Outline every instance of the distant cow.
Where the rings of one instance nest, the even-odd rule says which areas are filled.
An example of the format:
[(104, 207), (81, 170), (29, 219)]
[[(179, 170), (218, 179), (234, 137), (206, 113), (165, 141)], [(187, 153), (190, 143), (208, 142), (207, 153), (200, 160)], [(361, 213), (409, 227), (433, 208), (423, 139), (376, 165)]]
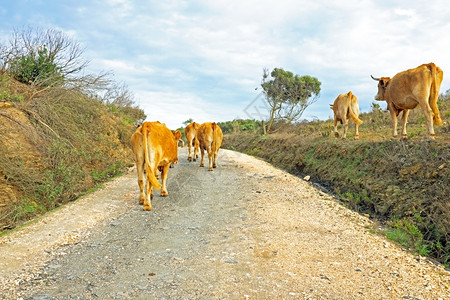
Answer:
[[(135, 157), (138, 175), (138, 183), (140, 190), (139, 204), (143, 204), (143, 210), (151, 210), (151, 201), (153, 198), (153, 188), (158, 191), (161, 187), (161, 196), (168, 196), (166, 185), (168, 171), (171, 164), (176, 164), (178, 161), (177, 153), (178, 149), (177, 145), (178, 141), (181, 137), (180, 131), (171, 132), (165, 125), (159, 122), (146, 122), (137, 128), (131, 139), (131, 145)], [(159, 169), (161, 172), (162, 184), (162, 188), (155, 175)], [(146, 189), (144, 192), (144, 168), (146, 175)]]
[(441, 83), (443, 79), (443, 71), (433, 63), (424, 64), (416, 68), (407, 70), (396, 74), (392, 79), (388, 77), (375, 78), (371, 76), (374, 80), (378, 81), (378, 92), (374, 99), (380, 101), (387, 101), (389, 111), (393, 121), (393, 136), (397, 137), (397, 117), (403, 110), (402, 119), (402, 137), (406, 139), (406, 124), (410, 109), (420, 106), (425, 116), (428, 133), (430, 137), (434, 139), (435, 135), (433, 124), (440, 126), (442, 122), (437, 104), (438, 97)]
[(335, 99), (334, 104), (330, 106), (334, 113), (334, 133), (336, 137), (340, 137), (337, 128), (337, 123), (340, 122), (343, 126), (343, 131), (342, 138), (346, 138), (348, 127), (348, 123), (350, 118), (354, 121), (355, 125), (355, 134), (354, 138), (357, 139), (359, 138), (359, 125), (363, 123), (359, 118), (359, 113), (358, 100), (356, 96), (350, 91), (346, 94), (341, 94)]
[[(188, 160), (190, 161), (194, 160), (195, 162), (198, 157), (199, 147), (199, 142), (196, 136), (197, 131), (200, 125), (200, 124), (193, 122), (186, 126), (185, 131), (185, 135), (187, 140), (188, 146)], [(192, 154), (192, 146), (194, 150), (194, 153), (192, 157)]]
[(197, 131), (197, 136), (199, 143), (201, 154), (201, 160), (200, 167), (204, 167), (204, 151), (206, 150), (208, 154), (209, 164), (209, 171), (213, 171), (213, 168), (217, 168), (217, 158), (218, 152), (222, 142), (223, 134), (221, 128), (215, 123), (208, 122), (200, 125)]

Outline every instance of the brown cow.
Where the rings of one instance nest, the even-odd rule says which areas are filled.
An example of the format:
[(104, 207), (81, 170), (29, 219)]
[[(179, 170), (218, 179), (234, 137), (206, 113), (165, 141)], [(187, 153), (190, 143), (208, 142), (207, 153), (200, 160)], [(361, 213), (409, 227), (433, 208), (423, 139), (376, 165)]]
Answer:
[[(158, 191), (161, 187), (161, 196), (168, 196), (166, 184), (168, 170), (172, 163), (176, 164), (178, 161), (177, 153), (178, 149), (177, 145), (178, 141), (181, 137), (180, 131), (171, 132), (165, 125), (159, 122), (146, 122), (137, 128), (131, 139), (131, 144), (135, 157), (138, 175), (138, 183), (140, 190), (139, 204), (143, 204), (143, 210), (151, 210), (151, 201), (153, 198), (153, 188)], [(162, 188), (155, 175), (158, 169), (161, 170)], [(144, 192), (144, 169), (146, 174), (146, 189)]]
[[(200, 125), (200, 124), (193, 122), (186, 126), (185, 131), (185, 135), (187, 140), (188, 146), (188, 160), (190, 161), (194, 160), (195, 162), (198, 157), (199, 147), (199, 142), (196, 136), (196, 133)], [(192, 157), (192, 146), (194, 149), (194, 154)]]
[(346, 94), (341, 94), (335, 99), (334, 104), (330, 106), (334, 113), (334, 133), (336, 137), (339, 137), (337, 126), (338, 120), (343, 126), (343, 131), (342, 138), (346, 138), (348, 127), (348, 122), (351, 117), (355, 124), (355, 134), (354, 138), (359, 140), (359, 134), (358, 127), (363, 123), (359, 118), (359, 113), (358, 100), (356, 96), (350, 91)]
[(387, 101), (389, 111), (393, 121), (393, 136), (397, 137), (397, 117), (403, 110), (402, 119), (402, 137), (407, 139), (406, 128), (407, 119), (410, 110), (420, 106), (425, 116), (428, 133), (433, 140), (435, 135), (433, 124), (440, 126), (442, 122), (437, 104), (438, 97), (441, 83), (443, 79), (443, 71), (433, 63), (424, 64), (416, 68), (407, 70), (396, 74), (392, 79), (388, 77), (375, 78), (371, 76), (374, 80), (378, 81), (378, 92), (374, 99), (380, 101)]
[(208, 122), (200, 125), (197, 131), (197, 136), (199, 143), (201, 154), (201, 160), (200, 167), (204, 167), (204, 151), (206, 150), (208, 154), (209, 164), (209, 171), (213, 171), (213, 168), (217, 168), (217, 163), (216, 163), (218, 152), (222, 142), (223, 134), (221, 128), (215, 123)]

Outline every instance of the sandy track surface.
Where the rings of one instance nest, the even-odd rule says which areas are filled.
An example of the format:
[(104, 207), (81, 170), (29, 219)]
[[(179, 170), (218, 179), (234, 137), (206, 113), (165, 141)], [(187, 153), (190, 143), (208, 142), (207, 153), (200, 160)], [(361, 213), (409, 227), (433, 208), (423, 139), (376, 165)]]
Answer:
[(311, 184), (249, 156), (225, 150), (219, 152), (219, 167), (212, 172), (198, 166), (198, 162), (187, 163), (187, 152), (184, 147), (179, 153), (180, 163), (169, 171), (168, 188), (169, 198), (155, 197), (152, 212), (146, 212), (137, 204), (138, 190), (135, 170), (106, 184), (103, 188), (42, 218), (35, 222), (0, 239), (0, 299), (281, 299), (450, 299), (450, 274), (441, 266), (410, 254), (370, 230), (373, 225), (370, 220), (341, 206), (330, 196), (314, 188)]

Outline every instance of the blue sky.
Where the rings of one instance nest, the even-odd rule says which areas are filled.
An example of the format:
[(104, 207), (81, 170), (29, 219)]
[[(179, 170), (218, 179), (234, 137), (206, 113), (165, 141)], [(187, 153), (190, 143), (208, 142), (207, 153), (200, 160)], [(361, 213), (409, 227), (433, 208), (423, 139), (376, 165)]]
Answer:
[(392, 76), (401, 71), (434, 61), (445, 73), (440, 93), (450, 89), (450, 51), (450, 5), (443, 0), (419, 1), (372, 1), (362, 0), (338, 1), (248, 0), (205, 1), (83, 0), (2, 0), (0, 7), (0, 41), (6, 42), (14, 28), (21, 29), (28, 26), (42, 29), (53, 28), (64, 32), (85, 47), (84, 56), (90, 63), (86, 71), (96, 74), (107, 71), (113, 72), (115, 81), (125, 83), (134, 95), (136, 103), (145, 110), (149, 120), (160, 120), (173, 129), (182, 126), (182, 122), (190, 118), (198, 122), (232, 120), (236, 118), (263, 118), (267, 115), (262, 97), (258, 98), (263, 69), (283, 68), (299, 75), (310, 75), (318, 78), (323, 84), (319, 99), (304, 112), (303, 119), (327, 119), (333, 115), (329, 107), (338, 94), (351, 91), (358, 96), (361, 112), (370, 111), (378, 84), (369, 77)]

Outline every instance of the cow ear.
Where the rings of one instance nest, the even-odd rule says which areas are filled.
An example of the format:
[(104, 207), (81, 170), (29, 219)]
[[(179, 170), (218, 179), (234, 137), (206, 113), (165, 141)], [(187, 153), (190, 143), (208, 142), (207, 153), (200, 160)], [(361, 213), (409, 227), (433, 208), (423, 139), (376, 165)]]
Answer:
[(177, 130), (173, 133), (175, 138), (177, 141), (181, 138), (181, 132), (178, 130)]

